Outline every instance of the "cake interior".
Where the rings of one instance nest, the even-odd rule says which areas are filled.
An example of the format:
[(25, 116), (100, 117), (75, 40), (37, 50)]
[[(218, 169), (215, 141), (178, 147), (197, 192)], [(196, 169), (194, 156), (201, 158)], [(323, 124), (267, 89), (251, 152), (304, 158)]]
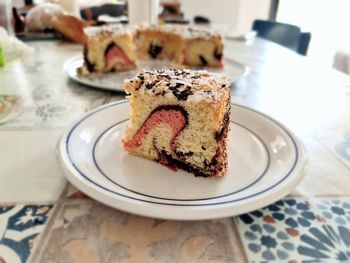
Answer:
[(85, 29), (86, 42), (84, 46), (84, 67), (77, 72), (82, 75), (87, 75), (92, 72), (100, 73), (117, 71), (130, 70), (136, 68), (136, 61), (141, 60), (156, 59), (170, 61), (175, 63), (181, 67), (185, 66), (200, 67), (222, 67), (223, 47), (223, 43), (221, 35), (211, 30), (203, 28), (194, 28), (186, 26), (171, 26), (170, 25), (157, 27), (139, 27), (132, 33), (126, 28), (119, 26), (97, 27), (93, 27)]
[(168, 25), (160, 27), (153, 27), (139, 28), (136, 32), (135, 37), (135, 41), (138, 57), (140, 59), (157, 59), (173, 61), (181, 65), (200, 67), (206, 66), (215, 67), (222, 67), (223, 47), (223, 43), (221, 35), (215, 33), (208, 29), (202, 28), (194, 28), (186, 26), (173, 26)]
[(202, 66), (223, 67), (222, 56), (222, 45), (213, 41), (202, 39), (193, 39), (195, 40), (190, 40), (186, 42), (186, 47), (184, 50), (184, 60), (183, 64), (191, 66), (198, 66), (198, 67)]
[[(147, 79), (142, 85), (138, 79), (126, 83), (125, 89), (130, 95), (129, 99), (132, 107), (129, 124), (123, 138), (122, 146), (130, 153), (168, 165), (177, 167), (193, 173), (198, 176), (223, 176), (227, 166), (227, 135), (229, 123), (229, 115), (230, 107), (229, 90), (220, 86), (222, 95), (216, 103), (201, 100), (197, 101), (190, 99), (196, 94), (194, 89), (187, 92), (180, 87), (173, 89), (171, 83), (168, 90), (164, 90), (164, 87), (153, 86), (153, 88), (147, 90)], [(210, 94), (209, 87), (206, 93), (203, 89), (201, 92)]]
[(99, 73), (116, 71), (129, 70), (136, 67), (136, 56), (134, 47), (132, 34), (120, 28), (113, 29), (113, 27), (109, 28), (90, 28), (86, 32), (86, 42), (84, 48), (84, 59), (86, 68), (90, 72), (95, 72)]
[(167, 60), (172, 61), (176, 63), (181, 63), (183, 55), (182, 52), (184, 44), (182, 37), (178, 34), (166, 32), (161, 30), (157, 28), (138, 29), (135, 35), (135, 42), (137, 53), (138, 59), (154, 59)]

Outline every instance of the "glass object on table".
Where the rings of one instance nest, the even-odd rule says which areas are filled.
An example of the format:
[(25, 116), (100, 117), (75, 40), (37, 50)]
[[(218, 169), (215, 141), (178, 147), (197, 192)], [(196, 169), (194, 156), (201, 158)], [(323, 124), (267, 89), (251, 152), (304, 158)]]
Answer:
[(128, 11), (129, 23), (130, 25), (134, 25), (146, 23), (146, 24), (155, 25), (158, 23), (159, 5), (159, 0), (128, 0)]
[(10, 0), (0, 0), (0, 27), (6, 28), (5, 29), (9, 35), (13, 35), (12, 15), (12, 1)]

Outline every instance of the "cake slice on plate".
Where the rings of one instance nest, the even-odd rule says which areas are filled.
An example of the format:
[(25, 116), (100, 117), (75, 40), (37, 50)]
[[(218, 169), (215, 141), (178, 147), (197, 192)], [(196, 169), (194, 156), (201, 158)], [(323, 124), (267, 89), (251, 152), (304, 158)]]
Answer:
[(142, 60), (151, 59), (167, 60), (176, 63), (181, 64), (183, 60), (183, 56), (184, 42), (182, 36), (178, 32), (174, 32), (167, 30), (163, 27), (139, 26), (135, 31), (135, 42), (137, 53), (138, 58)]
[(101, 73), (134, 69), (136, 66), (136, 55), (133, 40), (133, 35), (130, 30), (120, 25), (111, 25), (113, 26), (89, 27), (84, 29), (85, 38), (84, 51), (84, 63), (83, 67), (79, 69), (78, 73), (82, 75), (88, 75), (93, 72), (97, 73)]
[(129, 95), (131, 110), (129, 123), (122, 140), (122, 145), (129, 153), (159, 162), (163, 164), (183, 169), (193, 173), (197, 176), (223, 176), (227, 168), (227, 138), (229, 126), (230, 106), (230, 84), (227, 76), (202, 71), (182, 70), (143, 70), (135, 77), (125, 82), (125, 90)]
[(165, 25), (158, 27), (152, 27), (142, 26), (135, 30), (135, 43), (139, 60), (140, 59), (153, 59), (168, 60), (176, 63), (180, 65), (199, 67), (205, 66), (212, 67), (222, 67), (223, 49), (223, 40), (221, 34), (211, 29), (202, 27), (196, 27), (184, 25)]
[(181, 30), (184, 41), (183, 64), (188, 66), (197, 67), (205, 66), (212, 67), (223, 67), (223, 40), (221, 34), (213, 30), (208, 28), (198, 27), (190, 27), (179, 27), (179, 30)]

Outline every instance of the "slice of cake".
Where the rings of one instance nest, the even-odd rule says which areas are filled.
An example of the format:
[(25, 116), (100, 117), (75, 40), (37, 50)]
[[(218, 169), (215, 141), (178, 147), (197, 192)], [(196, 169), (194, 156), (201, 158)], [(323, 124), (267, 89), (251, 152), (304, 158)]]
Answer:
[(211, 29), (203, 27), (195, 27), (184, 25), (165, 25), (158, 27), (140, 27), (135, 32), (135, 42), (139, 59), (154, 59), (169, 60), (182, 65), (198, 67), (206, 66), (211, 67), (223, 67), (222, 57), (223, 59), (223, 38), (219, 33)]
[(136, 55), (133, 40), (133, 36), (130, 30), (120, 25), (111, 25), (113, 26), (89, 27), (84, 29), (85, 38), (84, 51), (84, 66), (77, 72), (83, 75), (87, 75), (93, 72), (100, 73), (134, 69), (136, 66)]
[(170, 61), (181, 64), (183, 60), (183, 56), (184, 42), (182, 36), (177, 32), (165, 31), (163, 27), (151, 27), (141, 26), (135, 30), (135, 44), (138, 58), (143, 60), (148, 59), (155, 59), (166, 60)]
[(214, 67), (223, 67), (223, 40), (221, 34), (213, 30), (208, 28), (196, 27), (179, 27), (182, 33), (184, 40), (183, 64), (189, 66), (199, 67), (203, 66)]
[(203, 71), (181, 70), (143, 70), (135, 77), (125, 82), (125, 90), (129, 95), (131, 110), (129, 123), (122, 140), (122, 146), (130, 153), (168, 165), (177, 167), (193, 173), (197, 176), (223, 176), (227, 168), (227, 138), (229, 126), (230, 106), (230, 84), (227, 76)]

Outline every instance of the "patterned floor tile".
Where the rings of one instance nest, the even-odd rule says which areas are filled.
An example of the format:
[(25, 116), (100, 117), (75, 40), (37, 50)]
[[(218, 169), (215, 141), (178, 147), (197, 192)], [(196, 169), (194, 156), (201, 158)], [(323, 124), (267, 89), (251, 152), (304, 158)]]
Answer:
[(315, 199), (309, 200), (301, 199), (284, 199), (277, 202), (262, 209), (236, 217), (236, 221), (238, 225), (238, 229), (250, 262), (286, 262), (290, 263), (305, 262), (350, 262), (350, 198), (326, 199)]
[(16, 205), (14, 206), (0, 206), (0, 262), (14, 263), (27, 262), (28, 259), (37, 241), (39, 235), (43, 230), (48, 218), (49, 213), (53, 206), (51, 205)]
[(119, 262), (127, 263), (136, 262), (152, 263), (159, 262), (176, 262), (183, 263), (187, 262), (214, 263), (242, 262), (243, 258), (237, 259), (232, 241), (236, 237), (232, 237), (233, 229), (232, 220), (228, 219), (223, 220), (192, 222), (166, 221), (132, 215), (110, 208), (89, 199), (67, 200), (58, 205), (56, 212), (45, 231), (44, 237), (40, 242), (41, 251), (37, 250), (32, 262), (72, 262), (76, 263)]

